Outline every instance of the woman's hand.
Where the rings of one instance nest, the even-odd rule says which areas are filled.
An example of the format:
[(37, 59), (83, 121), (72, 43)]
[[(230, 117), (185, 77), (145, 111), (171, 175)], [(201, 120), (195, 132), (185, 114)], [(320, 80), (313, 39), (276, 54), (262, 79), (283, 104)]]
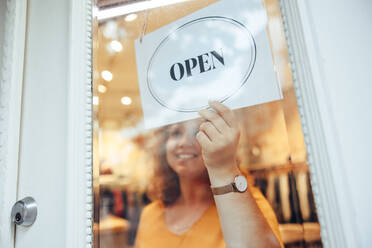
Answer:
[[(206, 166), (211, 177), (218, 179), (223, 179), (225, 178), (231, 181), (231, 176), (235, 176), (238, 171), (236, 160), (236, 156), (240, 133), (237, 121), (232, 111), (224, 105), (216, 101), (209, 102), (210, 107), (217, 112), (206, 109), (199, 111), (199, 113), (206, 121), (200, 125), (200, 130), (197, 134), (196, 138), (202, 148), (202, 155)], [(217, 183), (222, 182), (221, 180), (217, 180)]]

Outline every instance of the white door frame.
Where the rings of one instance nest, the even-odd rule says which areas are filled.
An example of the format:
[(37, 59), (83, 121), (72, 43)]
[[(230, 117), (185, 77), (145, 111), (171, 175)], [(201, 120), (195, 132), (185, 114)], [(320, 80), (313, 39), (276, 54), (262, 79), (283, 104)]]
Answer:
[[(54, 28), (69, 29), (68, 43), (61, 47), (68, 47), (68, 61), (55, 61), (68, 72), (67, 92), (68, 106), (66, 106), (68, 119), (68, 124), (66, 136), (66, 144), (61, 144), (67, 147), (66, 162), (66, 202), (65, 206), (46, 206), (42, 208), (49, 208), (57, 215), (66, 215), (65, 233), (66, 247), (92, 247), (92, 212), (93, 206), (92, 197), (92, 68), (91, 52), (92, 48), (92, 0), (69, 0), (69, 6), (68, 15), (64, 16), (64, 20), (60, 20), (59, 25), (69, 25)], [(32, 32), (37, 36), (39, 32), (49, 32), (44, 29), (26, 30), (27, 22), (27, 5), (31, 0), (6, 0), (5, 4), (6, 10), (5, 22), (1, 23), (4, 27), (4, 41), (0, 42), (0, 49), (3, 55), (1, 59), (0, 90), (0, 222), (0, 247), (15, 247), (15, 232), (14, 227), (11, 223), (10, 213), (13, 205), (19, 199), (18, 190), (18, 179), (19, 173), (18, 168), (20, 149), (20, 139), (22, 104), (22, 94), (24, 73), (25, 43), (26, 32)], [(45, 49), (53, 49), (62, 44), (48, 44)], [(41, 235), (48, 236), (47, 230)], [(46, 185), (46, 187), (53, 187), (53, 185)], [(42, 4), (34, 1), (33, 4)], [(38, 80), (36, 77), (31, 80)], [(44, 16), (49, 14), (44, 12)], [(66, 41), (61, 39), (61, 43)]]
[(93, 130), (92, 105), (93, 90), (92, 83), (92, 56), (93, 44), (92, 40), (93, 26), (92, 20), (93, 12), (93, 5), (91, 0), (70, 0), (70, 14), (69, 25), (70, 31), (69, 58), (68, 113), (68, 134), (67, 145), (68, 149), (67, 172), (67, 184), (66, 205), (67, 215), (66, 238), (66, 247), (93, 247), (93, 140)]
[(0, 47), (2, 52), (0, 73), (0, 247), (14, 247), (14, 225), (11, 224), (11, 219), (10, 215), (12, 206), (17, 201), (17, 183), (18, 167), (21, 114), (21, 105), (23, 81), (23, 72), (25, 44), (27, 0), (14, 1), (8, 0), (2, 2), (2, 10), (5, 14), (0, 25), (4, 25), (4, 38)]
[(329, 96), (325, 87), (327, 83), (321, 72), (323, 68), (316, 38), (313, 32), (313, 25), (306, 0), (279, 0), (282, 14), (284, 30), (286, 37), (294, 85), (308, 157), (308, 163), (312, 177), (311, 181), (321, 229), (322, 242), (325, 247), (360, 247), (357, 237), (356, 228), (352, 215), (354, 208), (351, 201), (341, 201), (339, 191), (343, 192), (343, 198), (350, 199), (347, 179), (343, 165), (342, 156), (340, 156), (338, 138), (335, 132), (335, 124), (329, 105)]
[[(326, 83), (322, 74), (323, 67), (317, 48), (317, 41), (314, 37), (313, 28), (306, 0), (279, 0), (289, 52), (294, 83), (308, 155), (308, 160), (312, 176), (312, 184), (322, 231), (322, 240), (325, 247), (358, 247), (357, 229), (351, 214), (355, 211), (351, 201), (342, 200), (340, 193), (347, 199), (350, 195), (342, 156), (338, 156), (340, 148), (334, 128), (335, 123), (327, 106), (329, 102), (327, 91), (324, 87)], [(69, 58), (68, 67), (69, 72), (68, 89), (68, 127), (66, 179), (68, 183), (66, 207), (67, 224), (66, 229), (66, 247), (92, 247), (92, 109), (92, 18), (92, 0), (70, 1), (70, 15), (65, 17), (69, 23), (70, 37), (68, 47)], [(3, 53), (0, 83), (0, 196), (0, 247), (13, 247), (13, 232), (10, 223), (10, 208), (16, 199), (19, 137), (21, 106), (24, 44), (27, 0), (7, 0), (7, 7), (5, 41), (1, 48)]]

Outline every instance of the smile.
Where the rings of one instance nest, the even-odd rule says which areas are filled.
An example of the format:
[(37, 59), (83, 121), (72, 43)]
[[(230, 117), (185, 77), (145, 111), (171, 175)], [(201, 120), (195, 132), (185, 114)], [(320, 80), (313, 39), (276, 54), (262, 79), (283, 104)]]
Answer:
[(176, 154), (176, 157), (180, 159), (190, 159), (195, 158), (198, 156), (195, 154)]

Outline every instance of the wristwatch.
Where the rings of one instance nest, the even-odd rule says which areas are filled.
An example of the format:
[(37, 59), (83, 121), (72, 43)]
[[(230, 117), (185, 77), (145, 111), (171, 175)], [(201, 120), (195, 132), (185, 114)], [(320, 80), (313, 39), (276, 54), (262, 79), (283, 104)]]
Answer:
[(220, 195), (232, 192), (235, 192), (242, 193), (246, 191), (248, 187), (248, 185), (246, 177), (242, 175), (236, 175), (233, 182), (227, 185), (218, 187), (211, 187), (212, 191), (214, 195)]

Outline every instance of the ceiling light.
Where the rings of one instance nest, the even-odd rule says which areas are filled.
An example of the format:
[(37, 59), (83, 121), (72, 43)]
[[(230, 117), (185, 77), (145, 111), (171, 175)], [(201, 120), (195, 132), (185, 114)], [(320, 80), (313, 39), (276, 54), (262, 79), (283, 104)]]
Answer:
[(97, 16), (97, 20), (102, 20), (116, 17), (126, 15), (132, 13), (139, 12), (145, 10), (173, 4), (181, 2), (190, 1), (188, 0), (150, 0), (146, 1), (142, 1), (111, 8), (98, 11)]
[(105, 70), (101, 72), (101, 77), (106, 81), (111, 81), (113, 77), (112, 73), (109, 71)]
[(130, 22), (134, 21), (137, 17), (137, 14), (130, 14), (126, 16), (125, 19), (126, 22)]
[(124, 105), (130, 105), (132, 103), (132, 99), (129, 97), (125, 96), (121, 98), (121, 103)]
[(93, 105), (99, 105), (99, 97), (97, 96), (93, 96)]
[(103, 31), (103, 36), (108, 39), (116, 39), (117, 37), (118, 26), (117, 22), (110, 20), (112, 21), (107, 22), (104, 26)]
[(114, 40), (110, 42), (110, 46), (113, 51), (118, 52), (122, 51), (123, 47), (121, 43), (119, 41), (115, 40)]
[(105, 86), (101, 84), (99, 85), (98, 86), (98, 91), (101, 93), (105, 93), (107, 90), (106, 86)]

